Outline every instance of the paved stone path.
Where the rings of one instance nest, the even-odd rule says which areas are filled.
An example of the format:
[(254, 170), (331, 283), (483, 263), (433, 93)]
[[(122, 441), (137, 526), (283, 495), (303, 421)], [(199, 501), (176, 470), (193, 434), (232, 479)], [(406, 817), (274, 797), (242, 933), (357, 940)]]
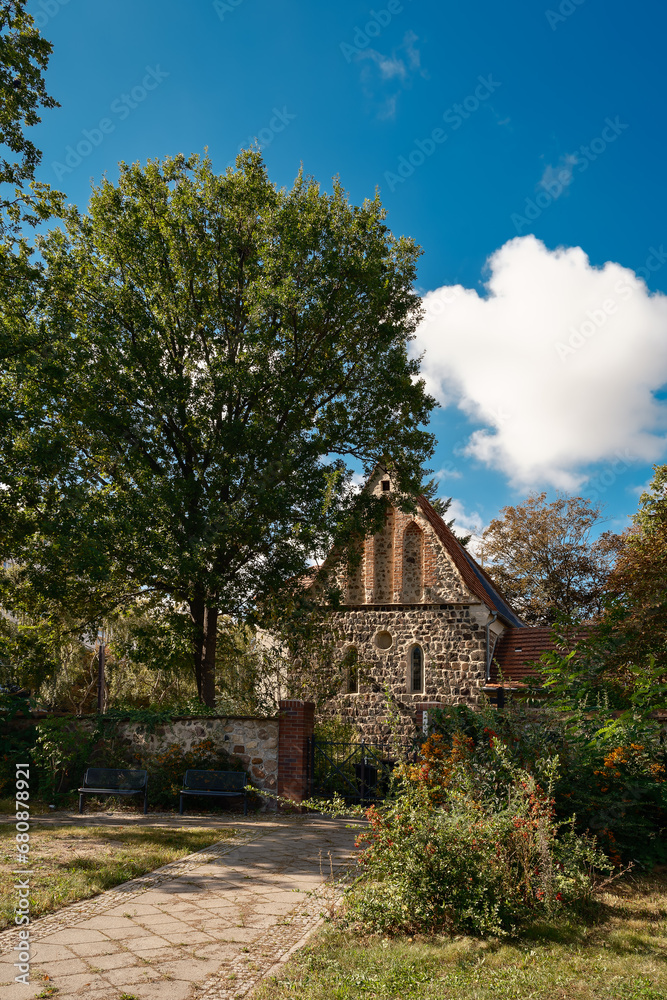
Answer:
[(12, 928), (0, 933), (0, 997), (4, 1000), (23, 1000), (50, 995), (48, 987), (57, 987), (57, 1000), (120, 1000), (122, 994), (142, 1000), (221, 1000), (249, 996), (254, 986), (302, 944), (331, 905), (334, 892), (329, 875), (339, 876), (350, 861), (356, 832), (342, 821), (302, 816), (294, 819), (233, 823), (239, 834), (234, 842), (225, 841), (94, 897), (31, 923), (31, 986), (14, 983), (18, 932)]

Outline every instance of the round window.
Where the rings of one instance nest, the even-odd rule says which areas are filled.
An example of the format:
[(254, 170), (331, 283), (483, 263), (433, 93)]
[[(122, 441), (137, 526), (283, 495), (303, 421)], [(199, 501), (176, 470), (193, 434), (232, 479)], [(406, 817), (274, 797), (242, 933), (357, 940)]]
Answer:
[(375, 643), (377, 647), (382, 650), (390, 649), (393, 641), (391, 634), (386, 631), (380, 631), (375, 636)]

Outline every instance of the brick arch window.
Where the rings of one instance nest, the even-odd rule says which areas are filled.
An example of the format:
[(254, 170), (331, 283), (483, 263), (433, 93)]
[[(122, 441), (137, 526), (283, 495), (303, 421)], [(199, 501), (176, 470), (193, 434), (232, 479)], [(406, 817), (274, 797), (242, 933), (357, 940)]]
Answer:
[(346, 651), (343, 660), (343, 664), (345, 672), (345, 691), (349, 694), (359, 694), (358, 651), (355, 646), (350, 646)]
[(417, 522), (413, 521), (406, 528), (403, 536), (402, 559), (402, 601), (406, 603), (421, 603), (423, 596), (423, 565), (424, 535)]
[(365, 554), (363, 540), (355, 540), (347, 564), (347, 599), (348, 603), (353, 605), (365, 603), (364, 570), (364, 562)]
[(374, 535), (373, 544), (374, 603), (390, 603), (393, 599), (393, 571), (394, 567), (393, 548), (394, 524), (394, 511), (389, 507), (385, 513), (385, 524), (381, 531)]
[(409, 650), (408, 661), (409, 689), (411, 693), (423, 693), (424, 689), (424, 655), (422, 647), (418, 644), (414, 644)]

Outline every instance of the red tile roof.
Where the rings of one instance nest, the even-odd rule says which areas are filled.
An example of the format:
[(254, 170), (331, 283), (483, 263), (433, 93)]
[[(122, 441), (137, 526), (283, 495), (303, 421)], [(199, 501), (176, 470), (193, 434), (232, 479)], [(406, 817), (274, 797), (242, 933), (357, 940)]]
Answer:
[(419, 496), (416, 502), (455, 564), (468, 588), (498, 615), (504, 623), (519, 628), (523, 628), (523, 623), (510, 606), (488, 575), (467, 550), (456, 538), (452, 532), (425, 497)]
[[(540, 655), (544, 652), (560, 649), (565, 652), (554, 640), (551, 627), (523, 627), (521, 628), (508, 628), (500, 638), (494, 651), (490, 679), (491, 683), (498, 683), (502, 677), (502, 681), (523, 681), (530, 676), (535, 677), (539, 673), (530, 663), (539, 659)], [(574, 637), (576, 639), (586, 637), (586, 629), (578, 630)]]

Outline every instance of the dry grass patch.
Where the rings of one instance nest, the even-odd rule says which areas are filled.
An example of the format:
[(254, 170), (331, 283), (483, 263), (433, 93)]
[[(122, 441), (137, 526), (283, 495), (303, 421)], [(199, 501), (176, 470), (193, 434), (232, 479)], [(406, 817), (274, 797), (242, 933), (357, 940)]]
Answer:
[(647, 876), (616, 883), (585, 920), (535, 924), (519, 940), (480, 940), (467, 937), (445, 938), (360, 938), (329, 925), (311, 946), (296, 955), (286, 967), (284, 975), (260, 987), (256, 1000), (281, 1000), (297, 996), (302, 1000), (350, 1000), (367, 997), (377, 1000), (535, 1000), (665, 1000), (667, 996), (667, 868)]
[[(216, 843), (234, 837), (235, 830), (201, 828), (169, 829), (146, 826), (136, 827), (125, 826), (107, 827), (69, 825), (56, 827), (36, 826), (30, 832), (31, 914), (33, 919), (69, 904), (91, 897), (117, 885)], [(15, 899), (13, 870), (17, 869), (14, 841), (15, 827), (4, 823), (0, 828), (0, 929), (13, 924)]]

